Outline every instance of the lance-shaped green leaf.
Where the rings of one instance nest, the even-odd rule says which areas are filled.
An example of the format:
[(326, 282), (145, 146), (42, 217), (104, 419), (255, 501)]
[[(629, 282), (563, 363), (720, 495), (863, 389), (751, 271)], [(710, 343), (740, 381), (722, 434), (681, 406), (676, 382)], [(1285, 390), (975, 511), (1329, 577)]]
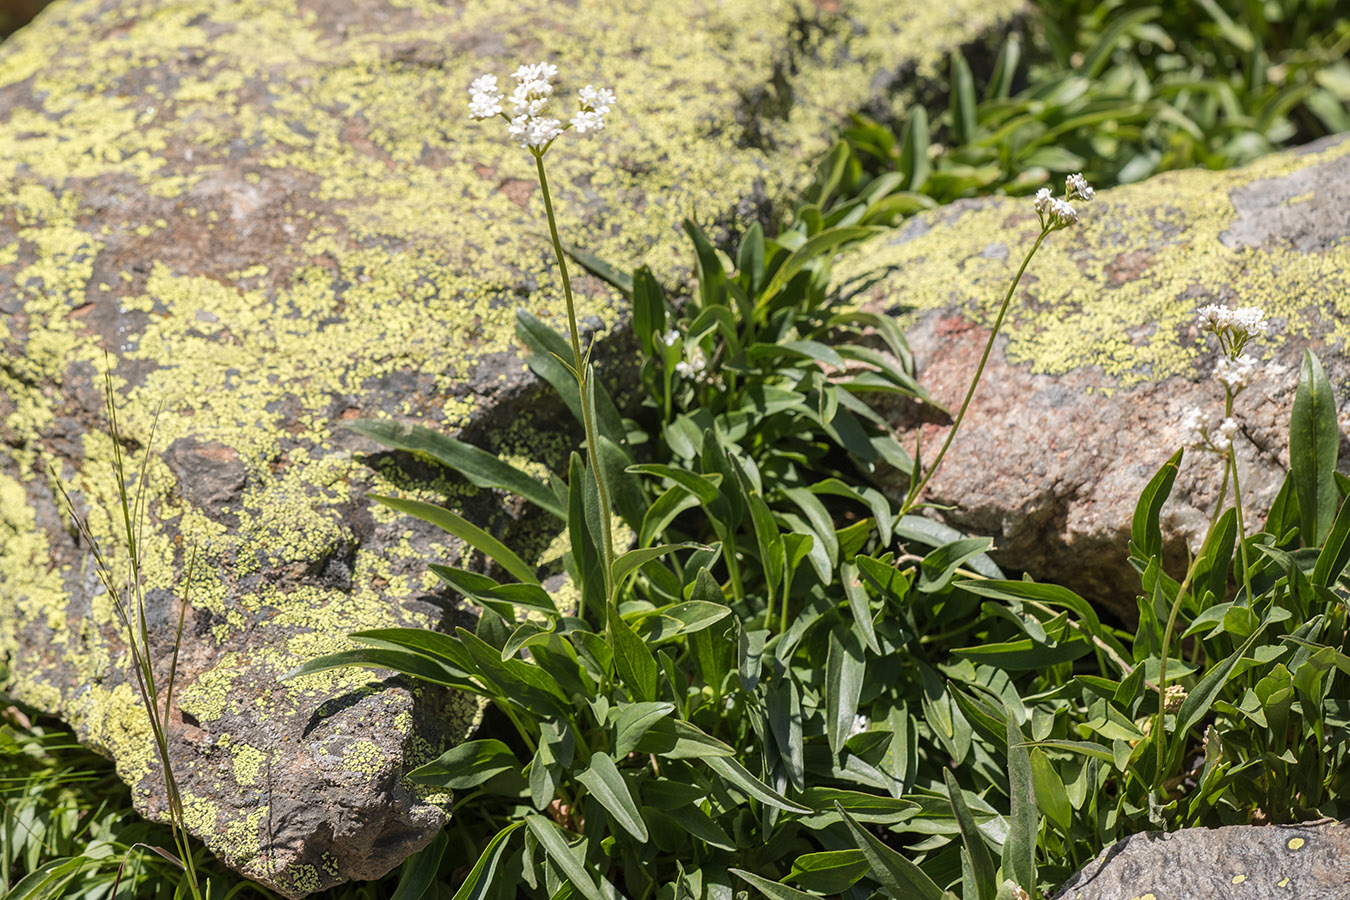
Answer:
[(433, 883), (448, 844), (448, 833), (443, 830), (437, 833), (430, 844), (407, 859), (400, 868), (399, 881), (391, 900), (420, 900)]
[(453, 535), (488, 556), (521, 581), (530, 584), (538, 584), (538, 580), (531, 568), (501, 542), (454, 512), (422, 501), (371, 494), (370, 498), (386, 506), (412, 515), (430, 523)]
[(511, 834), (523, 825), (520, 820), (505, 827), (491, 839), (452, 900), (484, 900), (490, 895), (497, 866), (504, 853), (507, 841)]
[(1291, 476), (1298, 499), (1304, 546), (1319, 546), (1330, 527), (1336, 512), (1338, 493), (1334, 476), (1338, 454), (1339, 438), (1334, 392), (1316, 355), (1310, 350), (1305, 350), (1290, 423), (1289, 447)]
[(807, 893), (788, 887), (778, 882), (767, 879), (738, 868), (730, 868), (731, 872), (754, 887), (761, 893), (770, 900), (815, 900), (819, 895)]
[(345, 427), (390, 448), (424, 454), (457, 471), (477, 487), (507, 489), (564, 521), (566, 517), (565, 503), (553, 491), (533, 477), (480, 448), (421, 426), (402, 423), (391, 420), (359, 420), (347, 423)]
[(841, 636), (835, 632), (830, 633), (827, 658), (825, 687), (826, 699), (826, 723), (830, 746), (833, 753), (840, 754), (854, 724), (866, 669), (864, 654), (851, 630)]
[(943, 892), (933, 880), (915, 864), (884, 844), (869, 831), (861, 826), (842, 806), (836, 803), (836, 809), (848, 828), (857, 847), (864, 854), (873, 877), (897, 900), (913, 898), (920, 900), (943, 900)]
[(997, 890), (996, 870), (986, 845), (980, 833), (959, 785), (950, 769), (943, 767), (943, 773), (951, 807), (957, 822), (972, 872), (977, 891), (977, 898), (965, 898), (965, 900), (993, 900)]
[(807, 815), (813, 811), (789, 800), (753, 776), (735, 760), (728, 757), (709, 757), (704, 760), (705, 764), (728, 783), (752, 798), (773, 807), (789, 812)]
[(1010, 801), (1009, 828), (1003, 851), (1003, 870), (1030, 892), (1036, 884), (1036, 872), (1035, 855), (1039, 822), (1030, 760), (1024, 737), (1013, 710), (1009, 708), (1007, 718), (1008, 770)]
[(1139, 499), (1132, 519), (1130, 552), (1136, 558), (1146, 560), (1160, 554), (1162, 549), (1162, 538), (1159, 518), (1162, 506), (1170, 494), (1185, 450), (1177, 450), (1158, 471), (1147, 484)]
[(610, 757), (604, 753), (598, 752), (592, 755), (589, 768), (576, 777), (611, 816), (612, 820), (638, 840), (644, 842), (649, 839), (646, 825), (621, 774)]
[(415, 783), (433, 785), (453, 790), (465, 790), (479, 785), (497, 775), (507, 771), (518, 771), (521, 767), (514, 755), (504, 743), (495, 739), (468, 741), (448, 750), (435, 760), (409, 772), (407, 777)]
[[(588, 900), (614, 900), (608, 893), (603, 891), (581, 863), (573, 856), (558, 826), (542, 816), (531, 814), (526, 816), (524, 823), (553, 863), (576, 891)], [(614, 896), (622, 896), (611, 888)]]

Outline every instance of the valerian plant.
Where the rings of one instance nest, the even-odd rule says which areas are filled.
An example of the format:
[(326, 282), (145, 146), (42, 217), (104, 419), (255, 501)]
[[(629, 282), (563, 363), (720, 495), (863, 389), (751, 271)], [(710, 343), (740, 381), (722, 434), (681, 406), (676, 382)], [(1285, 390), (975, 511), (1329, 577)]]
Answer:
[[(453, 748), (408, 777), (457, 794), (451, 833), (408, 866), (403, 894), (418, 897), (450, 844), (469, 870), (456, 897), (727, 898), (749, 887), (774, 900), (821, 896), (1007, 900), (1044, 893), (1118, 837), (1139, 829), (1330, 813), (1346, 767), (1341, 750), (1302, 768), (1290, 756), (1345, 730), (1345, 711), (1330, 692), (1337, 668), (1346, 669), (1344, 608), (1336, 591), (1350, 548), (1350, 514), (1343, 503), (1325, 533), (1302, 521), (1299, 504), (1340, 503), (1327, 441), (1330, 391), (1314, 360), (1307, 363), (1295, 417), (1297, 461), (1265, 532), (1246, 537), (1234, 509), (1220, 514), (1181, 582), (1164, 572), (1159, 515), (1182, 455), (1174, 456), (1141, 497), (1131, 550), (1143, 582), (1137, 630), (1104, 623), (1090, 602), (1061, 587), (1008, 578), (986, 555), (991, 545), (914, 514), (979, 385), (982, 362), (931, 466), (904, 451), (866, 398), (884, 391), (927, 400), (903, 337), (889, 319), (830, 303), (830, 257), (875, 230), (868, 223), (899, 184), (885, 181), (863, 196), (835, 200), (847, 154), (827, 157), (808, 200), (774, 238), (751, 226), (731, 258), (690, 222), (698, 290), (681, 304), (669, 300), (646, 267), (626, 274), (561, 243), (543, 158), (566, 131), (595, 132), (616, 101), (606, 90), (583, 88), (570, 127), (546, 114), (557, 70), (545, 64), (521, 67), (509, 102), (488, 75), (471, 88), (473, 116), (506, 118), (509, 131), (533, 157), (569, 316), (566, 337), (522, 311), (517, 326), (533, 367), (581, 421), (586, 448), (546, 483), (478, 448), (414, 425), (372, 420), (351, 426), (386, 446), (436, 459), (478, 486), (514, 492), (566, 530), (561, 570), (535, 565), (447, 508), (385, 496), (375, 500), (437, 524), (489, 558), (502, 578), (432, 562), (430, 571), (480, 610), (474, 630), (381, 629), (351, 635), (359, 647), (306, 662), (291, 677), (354, 664), (389, 670), (486, 698), (510, 727)], [(631, 303), (644, 396), (630, 423), (596, 376), (575, 317), (567, 255), (614, 283)], [(1075, 223), (1093, 188), (1073, 175), (1060, 199), (1043, 190), (1031, 203), (1040, 223), (1017, 279), (1050, 234)], [(1225, 344), (1226, 418), (1252, 366)], [(870, 482), (882, 465), (908, 473), (912, 487), (898, 503)], [(1231, 431), (1217, 425), (1207, 440), (1235, 476)], [(1258, 719), (1271, 728), (1268, 740), (1236, 726)], [(1014, 278), (991, 334), (991, 344), (1017, 288)]]

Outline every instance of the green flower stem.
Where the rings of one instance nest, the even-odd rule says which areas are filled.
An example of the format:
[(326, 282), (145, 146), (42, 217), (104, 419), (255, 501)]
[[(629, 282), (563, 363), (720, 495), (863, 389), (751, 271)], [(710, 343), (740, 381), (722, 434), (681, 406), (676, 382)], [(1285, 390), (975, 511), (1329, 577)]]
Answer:
[[(1236, 447), (1230, 447), (1227, 457), (1227, 464), (1231, 469), (1234, 492), (1238, 542), (1239, 558), (1242, 569), (1242, 580), (1248, 604), (1252, 601), (1252, 591), (1250, 581), (1249, 561), (1245, 541), (1245, 531), (1236, 458)], [(1226, 387), (1225, 418), (1231, 417), (1233, 411), (1234, 397), (1232, 390)]]
[[(1165, 750), (1166, 738), (1164, 726), (1167, 683), (1167, 666), (1171, 643), (1180, 607), (1197, 569), (1199, 561), (1198, 555), (1191, 562), (1172, 604), (1162, 639), (1158, 685), (1158, 714), (1155, 726), (1155, 742), (1158, 749), (1157, 764), (1153, 786), (1155, 790), (1162, 784), (1165, 773)], [(1229, 468), (1225, 466), (1219, 497), (1208, 525), (1202, 548), (1209, 542), (1222, 511), (1228, 488)]]
[(561, 276), (566, 304), (573, 356), (574, 373), (578, 381), (588, 459), (599, 497), (605, 591), (608, 602), (616, 602), (612, 568), (615, 556), (610, 515), (611, 506), (608, 489), (601, 465), (599, 444), (594, 411), (588, 399), (588, 380), (594, 375), (582, 353), (574, 301), (564, 252), (560, 240), (541, 152), (537, 150), (534, 155), (551, 238)]
[(1014, 293), (1030, 261), (1052, 229), (1044, 228), (1024, 259), (1006, 293), (975, 374), (954, 422), (937, 456), (921, 479), (912, 481), (898, 516), (902, 516), (913, 510), (919, 496), (939, 467), (958, 431), (975, 393)]

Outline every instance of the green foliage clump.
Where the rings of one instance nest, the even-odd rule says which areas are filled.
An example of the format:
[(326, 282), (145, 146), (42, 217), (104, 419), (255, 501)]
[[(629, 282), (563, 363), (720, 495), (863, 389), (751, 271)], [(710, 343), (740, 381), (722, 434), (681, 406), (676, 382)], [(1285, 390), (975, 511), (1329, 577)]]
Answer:
[(874, 177), (896, 178), (903, 195), (892, 202), (896, 215), (963, 197), (999, 193), (1022, 194), (1078, 171), (1099, 188), (1135, 182), (1162, 171), (1199, 166), (1216, 170), (1241, 165), (1281, 148), (1350, 129), (1350, 11), (1334, 0), (1195, 0), (1155, 5), (1129, 0), (1104, 3), (1051, 0), (1037, 4), (1029, 42), (1014, 35), (1002, 46), (983, 91), (977, 91), (971, 65), (959, 54), (951, 58), (949, 109), (933, 122), (922, 106), (909, 110), (899, 134), (859, 114), (842, 138), (859, 156), (845, 191), (861, 191)]

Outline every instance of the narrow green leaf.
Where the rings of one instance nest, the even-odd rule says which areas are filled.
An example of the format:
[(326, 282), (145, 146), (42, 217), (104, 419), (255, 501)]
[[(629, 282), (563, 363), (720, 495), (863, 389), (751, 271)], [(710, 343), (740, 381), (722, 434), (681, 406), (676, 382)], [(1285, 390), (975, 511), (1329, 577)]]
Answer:
[(840, 753), (850, 734), (856, 715), (866, 670), (864, 654), (852, 632), (847, 630), (842, 637), (836, 631), (830, 634), (826, 668), (825, 692), (826, 696), (826, 724), (831, 750), (836, 755)]
[(731, 757), (709, 757), (704, 759), (704, 763), (727, 782), (752, 798), (773, 807), (792, 813), (807, 814), (813, 811), (789, 800), (753, 776), (742, 766)]
[(566, 519), (566, 506), (548, 487), (531, 476), (482, 449), (418, 425), (405, 424), (391, 420), (358, 420), (344, 424), (346, 428), (370, 438), (387, 447), (426, 455), (462, 474), (471, 483), (479, 487), (498, 488), (511, 491), (562, 520)]
[(872, 875), (895, 899), (943, 900), (943, 892), (934, 881), (915, 864), (884, 844), (869, 831), (864, 828), (836, 802), (836, 809), (851, 833), (855, 844), (863, 853), (866, 858)]
[(479, 693), (483, 690), (463, 676), (449, 671), (445, 666), (418, 654), (383, 648), (362, 648), (329, 654), (309, 660), (284, 674), (282, 681), (329, 670), (354, 666), (386, 669), (434, 683)]
[(977, 897), (963, 900), (993, 900), (997, 890), (996, 871), (987, 846), (982, 838), (959, 785), (950, 769), (943, 767), (943, 773), (950, 804), (958, 825), (969, 862), (977, 891)]
[(448, 750), (435, 760), (410, 771), (407, 777), (416, 783), (432, 785), (453, 790), (465, 790), (476, 786), (503, 772), (517, 771), (522, 767), (505, 743), (495, 739), (486, 739), (465, 742)]
[(1063, 781), (1046, 754), (1039, 748), (1029, 750), (1032, 775), (1038, 806), (1044, 810), (1053, 823), (1065, 833), (1069, 833), (1072, 825), (1072, 808)]
[(973, 76), (969, 66), (960, 51), (956, 51), (951, 54), (950, 71), (950, 109), (955, 140), (958, 145), (968, 145), (974, 141), (977, 125), (976, 97)]
[(1030, 759), (1024, 736), (1013, 712), (1010, 708), (1007, 717), (1008, 772), (1010, 801), (1009, 828), (1003, 851), (1003, 870), (1030, 892), (1036, 886), (1036, 870), (1035, 855), (1039, 822)]
[(1350, 558), (1350, 498), (1342, 506), (1320, 550), (1311, 578), (1313, 583), (1327, 588), (1338, 579)]
[(753, 886), (761, 893), (770, 900), (806, 900), (806, 898), (815, 898), (820, 895), (807, 893), (797, 890), (738, 868), (732, 868), (728, 870)]
[(1264, 631), (1267, 623), (1263, 623), (1243, 643), (1234, 653), (1208, 671), (1188, 694), (1177, 713), (1175, 735), (1179, 736), (1176, 743), (1184, 749), (1184, 735), (1202, 720), (1226, 684), (1233, 670)]
[(634, 332), (643, 351), (650, 355), (656, 354), (658, 350), (653, 338), (663, 333), (666, 327), (666, 305), (661, 287), (648, 266), (642, 266), (633, 272), (633, 315), (632, 319)]
[(588, 900), (614, 900), (603, 892), (592, 877), (571, 853), (559, 827), (549, 820), (536, 814), (530, 814), (525, 817), (524, 823), (554, 864), (575, 890)]
[(1159, 470), (1147, 484), (1137, 503), (1131, 525), (1131, 554), (1138, 559), (1145, 560), (1160, 555), (1162, 551), (1162, 539), (1159, 518), (1162, 506), (1169, 496), (1185, 450), (1179, 449)]
[(906, 188), (911, 192), (921, 193), (928, 179), (930, 171), (929, 153), (930, 141), (929, 123), (926, 110), (922, 105), (915, 105), (910, 111), (902, 128), (900, 156), (897, 163), (897, 170), (907, 176)]
[(650, 648), (622, 618), (611, 603), (608, 615), (608, 625), (613, 644), (615, 666), (619, 676), (638, 701), (657, 701), (659, 668)]
[(626, 552), (615, 559), (611, 569), (616, 591), (620, 589), (627, 577), (647, 562), (681, 549), (707, 549), (704, 545), (688, 542), (665, 544), (647, 548), (640, 548)]
[(429, 845), (411, 856), (401, 865), (398, 884), (391, 900), (419, 900), (433, 883), (438, 872), (442, 858), (448, 845), (448, 833), (443, 830), (438, 832)]
[(777, 270), (756, 301), (757, 309), (762, 310), (785, 288), (790, 280), (810, 262), (844, 244), (858, 242), (882, 230), (868, 226), (850, 226), (829, 229), (814, 235), (792, 253)]
[(500, 830), (489, 842), (452, 900), (485, 900), (490, 894), (496, 869), (504, 852), (507, 838), (525, 823), (517, 821)]
[(674, 710), (674, 705), (666, 702), (619, 703), (617, 718), (614, 725), (614, 753), (616, 757), (623, 758), (633, 751), (641, 739), (654, 724), (670, 715)]
[(1338, 454), (1339, 438), (1334, 392), (1316, 355), (1309, 348), (1305, 350), (1291, 417), (1289, 440), (1290, 472), (1298, 500), (1304, 546), (1320, 546), (1332, 524), (1339, 498), (1334, 476)]
[(370, 494), (371, 499), (391, 508), (414, 516), (430, 523), (455, 536), (492, 559), (521, 581), (530, 584), (539, 584), (538, 580), (531, 568), (522, 561), (516, 554), (495, 538), (450, 510), (417, 500)]
[(604, 753), (597, 752), (592, 755), (589, 768), (576, 777), (605, 809), (616, 823), (638, 840), (644, 842), (648, 840), (647, 828), (626, 783), (611, 757)]

